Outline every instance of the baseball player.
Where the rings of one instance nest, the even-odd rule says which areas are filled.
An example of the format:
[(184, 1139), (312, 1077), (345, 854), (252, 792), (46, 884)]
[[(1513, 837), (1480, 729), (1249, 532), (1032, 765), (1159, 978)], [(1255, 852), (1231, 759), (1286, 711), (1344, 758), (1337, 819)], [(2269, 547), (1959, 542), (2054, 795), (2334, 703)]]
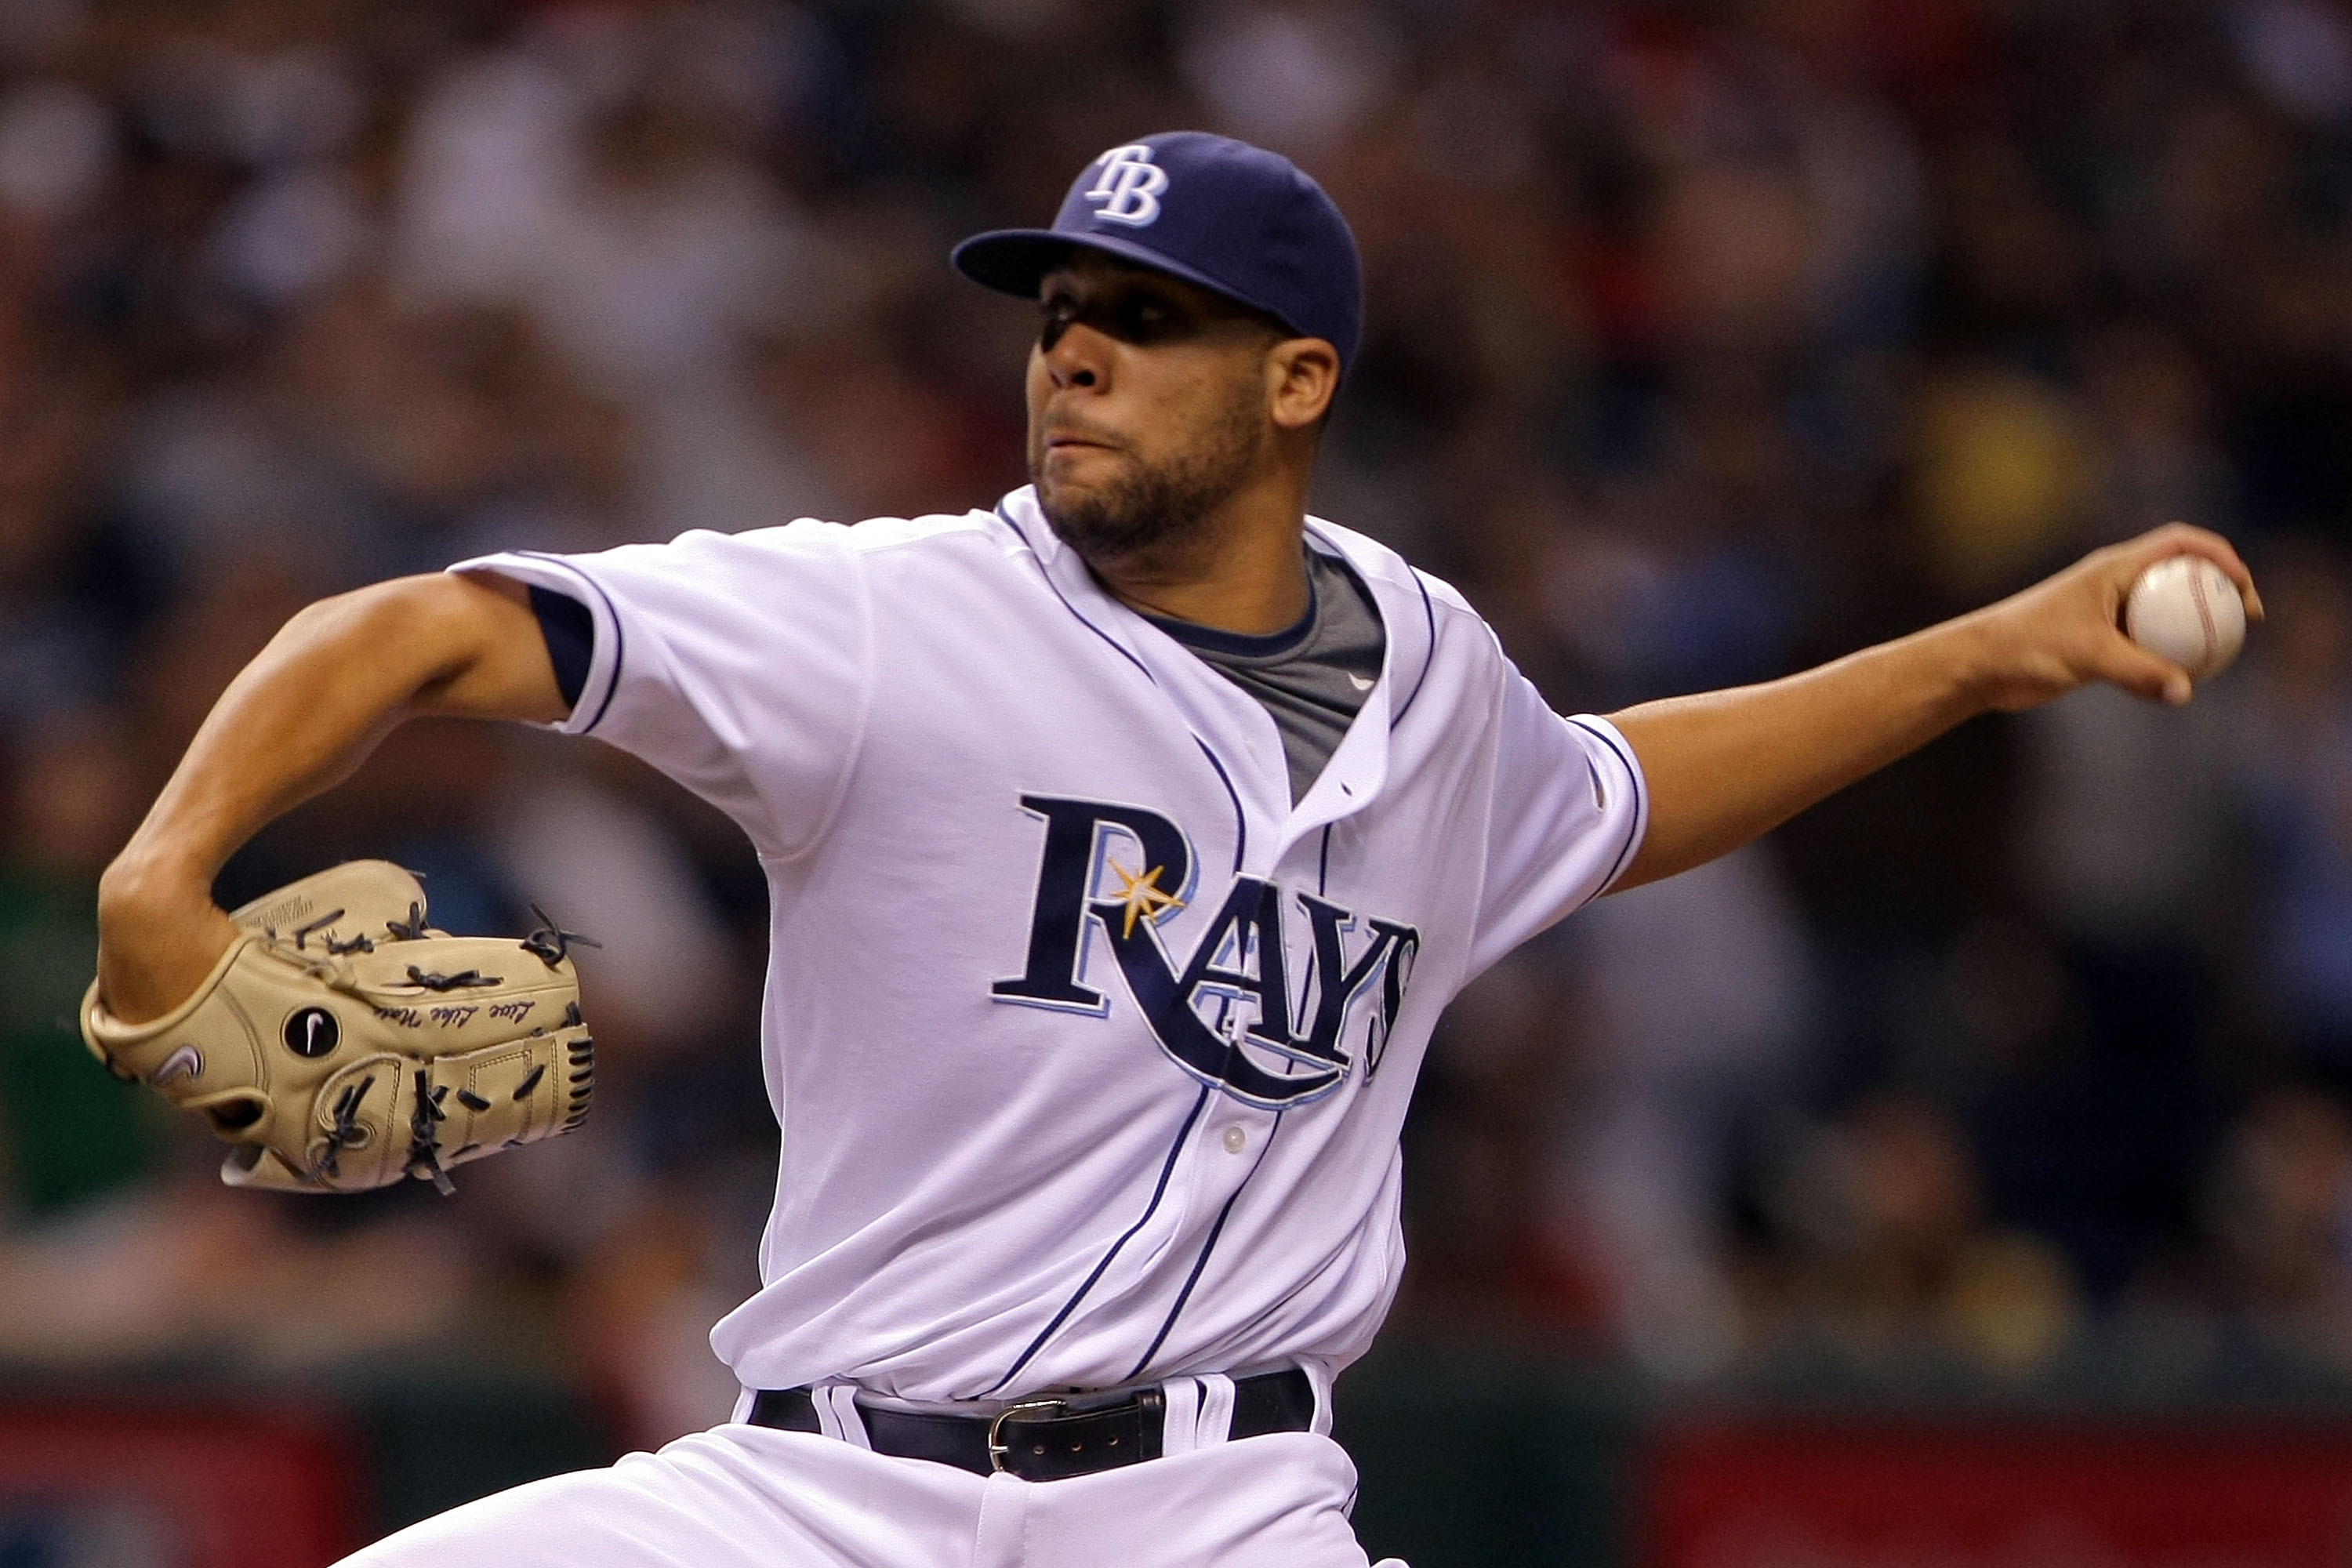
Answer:
[[(712, 1331), (743, 1390), (732, 1421), (603, 1469), (539, 1481), (415, 1525), (352, 1558), (364, 1568), (546, 1565), (1358, 1564), (1351, 1465), (1329, 1437), (1333, 1376), (1370, 1345), (1400, 1279), (1399, 1127), (1439, 1011), (1479, 971), (1590, 899), (1702, 863), (1980, 710), (2027, 707), (2094, 679), (2179, 703), (2189, 678), (2117, 632), (2117, 603), (2141, 566), (2175, 552), (2215, 560), (2259, 613), (2248, 573), (2221, 538), (2176, 524), (1968, 616), (1784, 680), (1588, 718), (1552, 714), (1463, 597), (1368, 538), (1304, 511), (1319, 432), (1360, 341), (1360, 266), (1349, 227), (1321, 189), (1281, 157), (1219, 137), (1171, 132), (1109, 149), (1079, 174), (1051, 228), (982, 234), (954, 252), (967, 278), (1035, 300), (1041, 323), (1026, 365), (1030, 483), (988, 510), (845, 525), (815, 521), (570, 556), (511, 552), (331, 599), (302, 612), (229, 688), (104, 884), (93, 1039), (171, 1041), (153, 1029), (264, 951), (330, 984), (352, 950), (399, 956), (424, 910), (340, 927), (305, 894), (232, 921), (208, 895), (225, 858), (270, 818), (345, 775), (390, 726), (420, 713), (532, 721), (625, 748), (729, 813), (753, 843), (772, 889), (763, 1064), (783, 1142), (758, 1290)], [(304, 1144), (234, 1167), (320, 1184), (371, 1145), (361, 1116), (400, 1082), (340, 1091)], [(453, 1100), (421, 1068), (399, 1125), (408, 1173), (438, 1176), (453, 1148)], [(497, 969), (561, 964), (567, 933), (550, 930), (453, 973), (409, 963), (416, 985), (489, 985)], [(250, 1005), (255, 1057), (321, 1050), (318, 1018)], [(430, 1032), (429, 1008), (382, 1007), (392, 1028)], [(180, 1058), (174, 1088), (215, 1069)]]

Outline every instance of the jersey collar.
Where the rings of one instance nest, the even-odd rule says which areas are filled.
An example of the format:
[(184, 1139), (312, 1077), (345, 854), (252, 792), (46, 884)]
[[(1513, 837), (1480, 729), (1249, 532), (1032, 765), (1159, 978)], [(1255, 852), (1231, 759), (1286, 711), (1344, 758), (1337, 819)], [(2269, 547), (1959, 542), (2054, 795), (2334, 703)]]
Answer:
[(1251, 834), (1252, 848), (1266, 846), (1265, 864), (1247, 868), (1266, 873), (1297, 840), (1370, 805), (1385, 783), (1391, 733), (1427, 674), (1433, 646), (1434, 613), (1415, 573), (1393, 552), (1364, 536), (1314, 517), (1307, 519), (1307, 544), (1347, 562), (1370, 588), (1383, 623), (1385, 648), (1381, 676), (1316, 783), (1295, 807), (1289, 803), (1286, 765), (1275, 723), (1255, 700), (1101, 586), (1079, 556), (1055, 535), (1029, 486), (1006, 495), (997, 510), (1027, 546), (1064, 604), (1168, 695), (1205, 745), (1235, 734), (1249, 737), (1248, 763), (1233, 781), (1259, 823), (1279, 826), (1273, 834)]

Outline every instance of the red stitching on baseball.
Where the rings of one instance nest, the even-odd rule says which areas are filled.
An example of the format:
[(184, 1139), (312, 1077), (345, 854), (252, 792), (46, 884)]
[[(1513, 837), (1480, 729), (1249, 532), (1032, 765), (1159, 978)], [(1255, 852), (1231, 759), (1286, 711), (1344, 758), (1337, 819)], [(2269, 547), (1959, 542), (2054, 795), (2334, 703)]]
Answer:
[(2200, 618), (2204, 645), (2203, 666), (2211, 666), (2218, 654), (2218, 635), (2203, 587), (2202, 562), (2192, 561), (2189, 573), (2190, 593)]

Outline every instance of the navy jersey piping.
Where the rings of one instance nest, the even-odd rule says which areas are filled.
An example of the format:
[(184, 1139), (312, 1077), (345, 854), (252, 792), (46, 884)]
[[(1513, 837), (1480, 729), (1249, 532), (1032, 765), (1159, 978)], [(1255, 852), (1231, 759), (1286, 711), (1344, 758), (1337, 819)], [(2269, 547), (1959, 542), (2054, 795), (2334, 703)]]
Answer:
[(1310, 600), (1308, 609), (1299, 621), (1286, 628), (1270, 634), (1254, 635), (1232, 632), (1191, 622), (1149, 615), (1144, 617), (1173, 639), (1189, 647), (1247, 658), (1265, 658), (1287, 653), (1303, 642), (1314, 628), (1318, 609), (1311, 575), (1308, 581)]
[[(1233, 874), (1239, 875), (1246, 855), (1246, 814), (1223, 763), (1206, 742), (1195, 732), (1192, 735), (1221, 781), (1236, 812), (1237, 837)], [(1134, 666), (1157, 688), (1158, 682), (1139, 658), (1078, 610), (1045, 569), (1042, 558), (1038, 558), (1042, 575), (1066, 610)], [(1020, 525), (1001, 504), (994, 510), (1035, 555), (1035, 549)]]
[(1412, 571), (1412, 579), (1422, 599), (1428, 635), (1428, 644), (1423, 669), (1412, 689), (1391, 719), (1391, 730), (1400, 723), (1419, 695), (1434, 664), (1435, 641), (1436, 636), (1433, 605), (1425, 583), (1418, 571)]
[[(1637, 793), (1636, 808), (1629, 820), (1628, 837), (1608, 877), (1601, 885), (1603, 892), (1612, 886), (1625, 868), (1637, 846), (1641, 817), (1639, 796)], [(1637, 792), (1642, 788), (1642, 774), (1632, 758), (1607, 731), (1571, 719), (1567, 721), (1600, 740), (1612, 751), (1625, 766)]]
[(1019, 524), (1000, 503), (995, 512), (1016, 534), (1039, 562), (1041, 574), (1049, 587), (1068, 612), (1135, 667), (1154, 685), (1158, 684), (1149, 668), (1137, 656), (1078, 610), (1045, 568), (1043, 558), (1036, 555), (1035, 547)]
[(1123, 1381), (1131, 1381), (1139, 1377), (1167, 1339), (1203, 1272), (1205, 1266), (1240, 1194), (1238, 1190), (1225, 1203), (1170, 1312), (1147, 1350)]
[(625, 650), (625, 635), (616, 607), (606, 592), (595, 579), (562, 557), (537, 551), (521, 550), (511, 552), (519, 556), (548, 563), (563, 568), (584, 582), (602, 600), (614, 630), (614, 658), (605, 689), (595, 714), (578, 732), (583, 734), (593, 732), (605, 715), (616, 693), (624, 665)]
[(1149, 1348), (1127, 1375), (1130, 1381), (1139, 1376), (1164, 1343), (1181, 1316), (1201, 1278), (1235, 1205), (1261, 1167), (1281, 1127), (1284, 1112), (1277, 1112), (1255, 1163), (1221, 1210), (1185, 1282)]
[(1216, 773), (1229, 795), (1236, 814), (1237, 837), (1233, 875), (1239, 876), (1245, 858), (1246, 845), (1246, 816), (1237, 793), (1223, 765), (1207, 743), (1195, 734), (1194, 739)]
[(1169, 1151), (1152, 1196), (1143, 1215), (1124, 1233), (1118, 1237), (1080, 1286), (1003, 1376), (982, 1394), (995, 1394), (1022, 1371), (1086, 1298), (1123, 1248), (1150, 1219), (1165, 1195), (1175, 1164), (1209, 1098), (1210, 1089), (1204, 1083)]

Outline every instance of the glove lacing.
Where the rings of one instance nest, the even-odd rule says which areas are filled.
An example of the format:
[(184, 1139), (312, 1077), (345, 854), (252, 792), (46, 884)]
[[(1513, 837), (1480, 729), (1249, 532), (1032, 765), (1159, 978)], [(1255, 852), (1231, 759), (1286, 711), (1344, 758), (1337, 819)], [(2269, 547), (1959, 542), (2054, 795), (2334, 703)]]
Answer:
[(429, 1087), (429, 1072), (421, 1067), (415, 1070), (416, 1107), (411, 1121), (411, 1142), (404, 1167), (410, 1175), (430, 1180), (444, 1196), (454, 1195), (455, 1185), (439, 1163), (437, 1124), (447, 1118), (439, 1102), (447, 1091), (446, 1087), (436, 1090)]
[(603, 943), (583, 933), (565, 930), (541, 906), (535, 902), (530, 907), (541, 924), (520, 942), (520, 947), (542, 960), (552, 970), (566, 958), (570, 945), (574, 943), (593, 949), (600, 949)]
[(357, 1140), (360, 1134), (356, 1120), (361, 1104), (375, 1080), (371, 1074), (353, 1084), (347, 1085), (338, 1097), (334, 1111), (334, 1121), (326, 1135), (324, 1148), (305, 1174), (304, 1180), (315, 1182), (321, 1178), (339, 1175), (339, 1156), (343, 1149)]

